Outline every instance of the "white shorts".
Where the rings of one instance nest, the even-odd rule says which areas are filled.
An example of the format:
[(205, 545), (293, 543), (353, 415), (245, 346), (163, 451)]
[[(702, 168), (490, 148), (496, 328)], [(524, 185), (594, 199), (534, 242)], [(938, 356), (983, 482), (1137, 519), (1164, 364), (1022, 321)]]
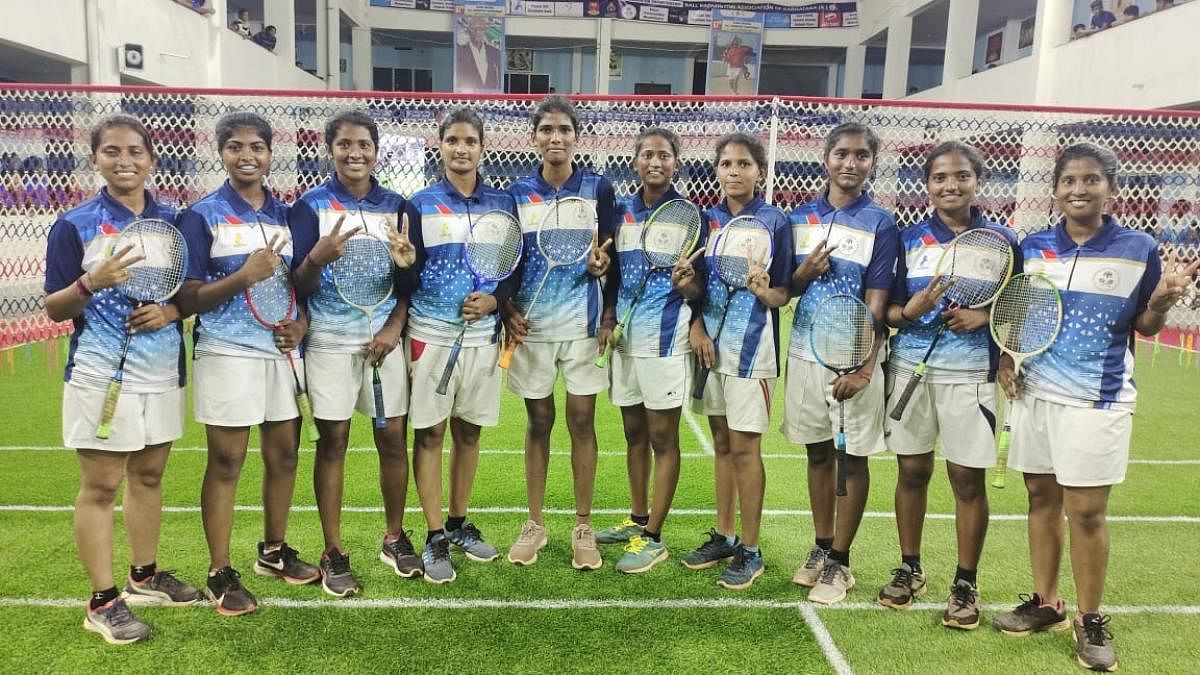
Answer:
[[(365, 365), (365, 359), (361, 353), (345, 353), (308, 350), (305, 355), (305, 367), (308, 377), (308, 388), (315, 418), (334, 421), (349, 420), (355, 410), (370, 417), (374, 417), (375, 411), (371, 368)], [(384, 403), (385, 417), (392, 418), (407, 415), (409, 398), (407, 368), (402, 348), (397, 348), (390, 353), (379, 367)]]
[[(290, 366), (286, 360), (210, 354), (197, 354), (194, 360), (194, 416), (196, 421), (203, 424), (228, 427), (246, 427), (263, 423), (295, 419), (300, 415), (296, 402), (295, 384)], [(296, 359), (297, 375), (304, 381), (303, 359)]]
[(1133, 415), (1131, 411), (1077, 407), (1046, 401), (1027, 393), (1012, 404), (1010, 410), (1012, 431), (1008, 466), (1020, 472), (1034, 474), (1054, 474), (1060, 486), (1085, 487), (1116, 485), (1124, 481), (1128, 464)]
[(480, 426), (495, 426), (499, 424), (501, 378), (497, 363), (500, 349), (497, 344), (462, 348), (448, 385), (447, 395), (437, 395), (436, 389), (444, 372), (451, 347), (431, 344), (408, 337), (405, 342), (411, 386), (420, 395), (414, 396), (409, 407), (409, 423), (415, 429), (429, 428), (451, 417)]
[(692, 376), (693, 355), (689, 353), (662, 357), (628, 357), (614, 350), (611, 360), (611, 384), (609, 392), (610, 400), (617, 406), (641, 405), (650, 410), (668, 410), (681, 408), (690, 395)]
[(749, 379), (710, 372), (701, 400), (692, 399), (692, 408), (694, 412), (708, 416), (725, 416), (727, 427), (736, 431), (763, 434), (769, 427), (770, 406), (776, 378)]
[(597, 337), (557, 342), (524, 342), (516, 348), (508, 370), (508, 388), (524, 399), (542, 399), (553, 395), (555, 383), (560, 372), (565, 382), (567, 393), (580, 396), (595, 395), (605, 390), (608, 382), (607, 368), (596, 367), (595, 362), (599, 355)]
[[(884, 418), (884, 437), (888, 449), (898, 455), (917, 455), (932, 452), (940, 435), (942, 458), (961, 466), (982, 469), (994, 467), (996, 459), (997, 384), (993, 383), (933, 383), (923, 380), (912, 395), (900, 421)], [(885, 410), (888, 416), (911, 378), (906, 375), (886, 378), (887, 400)]]
[(62, 430), (64, 447), (78, 449), (91, 449), (115, 452), (135, 452), (146, 447), (176, 441), (183, 433), (185, 390), (179, 387), (162, 393), (144, 394), (122, 392), (119, 396), (109, 439), (95, 438), (107, 392), (106, 390), (85, 388), (68, 382), (64, 388), (62, 411)]
[[(798, 444), (812, 444), (832, 440), (839, 423), (840, 405), (833, 399), (831, 382), (836, 378), (833, 372), (816, 362), (789, 355), (786, 366), (786, 384), (784, 418), (780, 430), (790, 442)], [(846, 454), (863, 457), (885, 451), (883, 435), (884, 379), (882, 369), (877, 364), (870, 383), (851, 399), (845, 401)], [(882, 349), (878, 360), (883, 361)]]

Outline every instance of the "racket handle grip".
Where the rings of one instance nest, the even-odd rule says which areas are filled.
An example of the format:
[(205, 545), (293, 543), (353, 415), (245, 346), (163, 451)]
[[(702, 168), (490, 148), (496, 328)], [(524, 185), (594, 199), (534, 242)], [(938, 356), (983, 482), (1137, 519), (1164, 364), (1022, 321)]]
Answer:
[(374, 404), (373, 426), (377, 429), (384, 429), (387, 425), (387, 421), (384, 404), (382, 385), (379, 375), (378, 367), (372, 367), (372, 380)]
[(103, 439), (108, 439), (111, 434), (111, 428), (122, 387), (122, 382), (115, 380), (111, 381), (107, 389), (104, 404), (101, 413), (100, 422), (95, 433), (96, 438)]
[(845, 435), (844, 432), (838, 432), (835, 443), (836, 449), (836, 486), (835, 495), (840, 497), (847, 495), (847, 463)]
[(503, 369), (509, 368), (514, 353), (517, 346), (515, 341), (510, 340), (501, 355), (498, 361), (498, 366)]
[(1006, 414), (1005, 421), (1000, 434), (998, 444), (996, 465), (993, 470), (991, 485), (996, 488), (1003, 489), (1005, 486), (1009, 448), (1011, 437), (1011, 427), (1008, 417), (1011, 412), (1011, 404)]
[(622, 334), (622, 324), (618, 323), (614, 328), (611, 335), (610, 340), (605, 350), (595, 361), (595, 365), (602, 368), (607, 366), (616, 345)]
[(455, 342), (452, 347), (447, 359), (447, 362), (440, 380), (435, 390), (438, 395), (446, 395), (451, 377), (461, 350), (461, 342)]
[(710, 368), (704, 366), (700, 366), (695, 385), (692, 394), (692, 398), (699, 400), (703, 399), (707, 380), (710, 373)]
[(301, 416), (301, 420), (304, 430), (306, 438), (311, 442), (316, 442), (320, 438), (314, 422), (314, 418), (309, 397), (306, 392), (299, 392), (296, 397), (297, 406)]
[(900, 421), (907, 406), (917, 387), (920, 383), (923, 377), (923, 373), (917, 372), (909, 379), (905, 388), (898, 399), (890, 414), (890, 418), (895, 421)]

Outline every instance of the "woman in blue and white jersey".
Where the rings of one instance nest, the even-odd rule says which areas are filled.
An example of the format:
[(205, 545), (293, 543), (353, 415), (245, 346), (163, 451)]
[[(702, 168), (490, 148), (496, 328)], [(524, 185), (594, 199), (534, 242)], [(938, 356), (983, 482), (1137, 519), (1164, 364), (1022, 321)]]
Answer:
[[(450, 560), (449, 548), (452, 544), (476, 562), (491, 562), (499, 554), (466, 516), (478, 464), (481, 427), (499, 425), (501, 375), (496, 365), (499, 357), (499, 303), (509, 285), (489, 282), (478, 287), (464, 256), (472, 221), (490, 211), (502, 211), (516, 217), (512, 196), (485, 183), (478, 171), (484, 150), (484, 122), (474, 110), (464, 107), (449, 111), (439, 125), (438, 136), (444, 176), (438, 182), (412, 196), (406, 206), (401, 236), (408, 235), (414, 261), (407, 274), (411, 295), (406, 346), (413, 392), (408, 416), (414, 429), (413, 469), (428, 529), (423, 554), (424, 578), (432, 583), (448, 583), (457, 577)], [(448, 420), (451, 439), (449, 508), (444, 526), (441, 517), (441, 461)], [(467, 323), (462, 345), (446, 395), (435, 393), (453, 345)]]
[[(175, 219), (175, 211), (155, 201), (145, 185), (156, 160), (149, 132), (139, 120), (125, 114), (104, 119), (90, 132), (91, 165), (105, 182), (98, 195), (62, 215), (52, 226), (46, 247), (45, 310), (52, 321), (72, 320), (74, 327), (65, 374), (62, 422), (64, 447), (75, 448), (82, 474), (72, 520), (78, 553), (93, 590), (83, 625), (112, 644), (126, 644), (148, 637), (151, 628), (131, 614), (114, 582), (112, 566), (113, 546), (113, 504), (124, 478), (123, 514), (131, 551), (131, 564), (124, 597), (164, 604), (191, 604), (199, 598), (197, 590), (156, 567), (162, 500), (161, 479), (173, 441), (183, 435), (184, 357), (180, 309), (171, 301), (139, 307), (115, 288), (130, 277), (129, 267), (142, 259), (128, 247), (112, 250), (123, 228), (139, 218)], [(96, 438), (106, 393), (128, 335), (130, 343), (121, 391), (108, 439)]]
[[(679, 427), (681, 411), (690, 390), (693, 357), (688, 339), (693, 302), (699, 298), (702, 291), (694, 276), (668, 269), (651, 272), (640, 242), (647, 219), (662, 205), (683, 198), (672, 183), (680, 167), (681, 140), (674, 132), (657, 126), (643, 130), (635, 140), (633, 168), (642, 182), (636, 191), (616, 202), (620, 221), (615, 238), (617, 293), (609, 296), (609, 316), (624, 317), (644, 283), (644, 288), (612, 354), (609, 397), (620, 408), (627, 445), (627, 464), (632, 508), (628, 518), (597, 533), (598, 544), (628, 543), (615, 568), (631, 574), (647, 571), (669, 556), (660, 534), (677, 486), (680, 468)], [(708, 229), (703, 227), (694, 250), (704, 249)], [(651, 452), (653, 448), (654, 506), (650, 503)], [(693, 251), (684, 251), (682, 270)], [(683, 288), (676, 288), (672, 278), (680, 278)]]
[(1027, 236), (1021, 243), (1025, 272), (1045, 274), (1062, 292), (1062, 327), (1048, 350), (1025, 361), (1019, 378), (1008, 355), (1001, 358), (997, 377), (1012, 405), (1012, 440), (1008, 466), (1022, 472), (1029, 495), (1029, 542), (1034, 594), (1016, 609), (997, 616), (992, 624), (1006, 634), (1024, 635), (1043, 630), (1064, 630), (1070, 625), (1059, 589), (1059, 564), (1062, 554), (1064, 513), (1070, 528), (1070, 557), (1079, 608), (1073, 621), (1078, 662), (1093, 670), (1115, 671), (1118, 667), (1107, 617), (1099, 614), (1110, 548), (1106, 516), (1111, 488), (1125, 479), (1137, 392), (1133, 378), (1133, 331), (1149, 336), (1162, 329), (1168, 313), (1195, 278), (1200, 260), (1184, 266), (1171, 256), (1164, 271), (1156, 242), (1146, 233), (1124, 227), (1105, 211), (1117, 191), (1117, 159), (1111, 151), (1085, 142), (1065, 148), (1054, 166), (1053, 194), (1063, 218), (1055, 227)]
[[(326, 546), (320, 562), (323, 588), (330, 594), (341, 598), (359, 592), (341, 536), (340, 519), (343, 493), (345, 456), (353, 411), (386, 418), (386, 428), (373, 430), (380, 463), (380, 481), (386, 524), (379, 555), (401, 576), (410, 577), (420, 573), (420, 565), (402, 528), (408, 480), (406, 421), (408, 402), (408, 377), (402, 351), (395, 351), (403, 331), (408, 299), (395, 293), (375, 308), (370, 322), (364, 312), (344, 301), (337, 291), (329, 265), (342, 256), (346, 241), (354, 236), (372, 236), (387, 242), (397, 228), (397, 220), (405, 202), (399, 194), (381, 186), (372, 174), (378, 160), (379, 132), (376, 123), (366, 112), (355, 110), (339, 114), (326, 123), (324, 138), (336, 172), (325, 182), (305, 192), (292, 207), (290, 222), (294, 239), (294, 256), (301, 261), (293, 273), (298, 292), (307, 298), (310, 324), (306, 339), (305, 361), (313, 410), (320, 435), (314, 470), (314, 487)], [(383, 411), (375, 411), (370, 365), (378, 366), (383, 392)]]
[[(271, 169), (273, 132), (268, 122), (256, 113), (238, 112), (221, 117), (214, 128), (219, 156), (227, 173), (226, 183), (182, 212), (179, 222), (190, 251), (187, 279), (180, 293), (180, 304), (188, 314), (197, 313), (194, 350), (194, 417), (206, 426), (208, 452), (200, 506), (210, 555), (207, 589), (217, 611), (231, 617), (254, 611), (258, 606), (231, 563), (230, 544), (238, 479), (246, 456), (251, 428), (258, 425), (265, 468), (262, 490), (264, 529), (254, 568), (258, 575), (280, 577), (293, 584), (307, 584), (319, 579), (319, 569), (301, 560), (284, 539), (295, 480), (300, 427), (293, 375), (285, 353), (296, 350), (308, 325), (305, 314), (295, 312), (276, 330), (265, 327), (253, 316), (244, 291), (272, 275), (280, 264), (294, 266), (287, 206), (276, 199), (262, 182)], [(296, 353), (296, 366), (302, 374), (303, 364)]]
[[(766, 151), (759, 140), (746, 134), (734, 133), (725, 136), (716, 144), (715, 169), (724, 199), (703, 214), (714, 232), (738, 216), (753, 216), (771, 231), (773, 257), (769, 269), (751, 269), (746, 289), (729, 301), (729, 289), (711, 266), (717, 252), (710, 246), (696, 269), (703, 287), (702, 313), (692, 323), (690, 340), (700, 365), (711, 368), (701, 400), (692, 400), (695, 412), (708, 416), (714, 442), (717, 527), (709, 533), (709, 539), (685, 557), (682, 564), (692, 569), (703, 569), (730, 559), (717, 584), (733, 590), (748, 589), (765, 570), (759, 539), (766, 476), (761, 456), (761, 435), (767, 430), (773, 393), (779, 373), (779, 337), (778, 308), (787, 303), (792, 269), (792, 233), (785, 213), (764, 201), (759, 192), (767, 167)], [(735, 519), (740, 512), (743, 535), (736, 537)]]
[(933, 274), (946, 248), (961, 233), (982, 227), (1002, 235), (1015, 250), (1018, 241), (1010, 229), (988, 221), (974, 203), (983, 175), (984, 161), (977, 149), (957, 141), (944, 141), (931, 151), (924, 162), (925, 185), (933, 209), (926, 219), (900, 232), (900, 254), (887, 312), (887, 323), (898, 330), (891, 340), (886, 384), (888, 399), (884, 410), (893, 410), (944, 322), (946, 327), (929, 359), (924, 375), (899, 422), (885, 417), (885, 443), (897, 457), (899, 473), (894, 495), (901, 556), (900, 565), (893, 570), (893, 579), (878, 594), (878, 603), (896, 609), (905, 609), (926, 592), (926, 578), (919, 558), (929, 482), (934, 469), (934, 445), (939, 441), (955, 499), (958, 563), (942, 623), (948, 627), (970, 630), (978, 626), (980, 611), (976, 574), (987, 528), (986, 469), (995, 465), (997, 393), (994, 383), (998, 352), (988, 333), (988, 308), (952, 307), (942, 295), (955, 280)]

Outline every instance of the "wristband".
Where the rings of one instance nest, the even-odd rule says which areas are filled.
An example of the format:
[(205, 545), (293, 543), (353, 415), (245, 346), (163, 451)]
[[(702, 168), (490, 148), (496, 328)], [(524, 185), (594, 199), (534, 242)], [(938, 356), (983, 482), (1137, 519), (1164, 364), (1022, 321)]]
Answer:
[(92, 297), (94, 294), (83, 281), (83, 276), (86, 276), (86, 274), (76, 279), (74, 285), (77, 293), (81, 299), (86, 299)]

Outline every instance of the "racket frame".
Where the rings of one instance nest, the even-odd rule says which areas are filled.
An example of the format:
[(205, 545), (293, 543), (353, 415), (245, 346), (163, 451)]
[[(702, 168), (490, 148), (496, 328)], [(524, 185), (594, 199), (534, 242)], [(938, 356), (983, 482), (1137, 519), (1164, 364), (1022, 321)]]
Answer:
[[(374, 428), (379, 429), (387, 428), (387, 420), (384, 403), (382, 383), (380, 378), (378, 365), (364, 358), (364, 363), (370, 366), (372, 377), (373, 405), (374, 411), (372, 418)], [(362, 311), (366, 315), (368, 330), (368, 345), (374, 338), (375, 333), (373, 322), (373, 317), (375, 310), (389, 300), (394, 294), (394, 284), (389, 284), (388, 291), (378, 302), (369, 306), (360, 305), (350, 301), (337, 283), (335, 278), (332, 283), (336, 292), (345, 303)], [(383, 246), (385, 251), (388, 250), (388, 244), (378, 237), (368, 231), (364, 222), (364, 228), (350, 239), (369, 238), (378, 242)], [(342, 260), (342, 257), (329, 264), (336, 265)], [(394, 268), (392, 274), (394, 283)]]

